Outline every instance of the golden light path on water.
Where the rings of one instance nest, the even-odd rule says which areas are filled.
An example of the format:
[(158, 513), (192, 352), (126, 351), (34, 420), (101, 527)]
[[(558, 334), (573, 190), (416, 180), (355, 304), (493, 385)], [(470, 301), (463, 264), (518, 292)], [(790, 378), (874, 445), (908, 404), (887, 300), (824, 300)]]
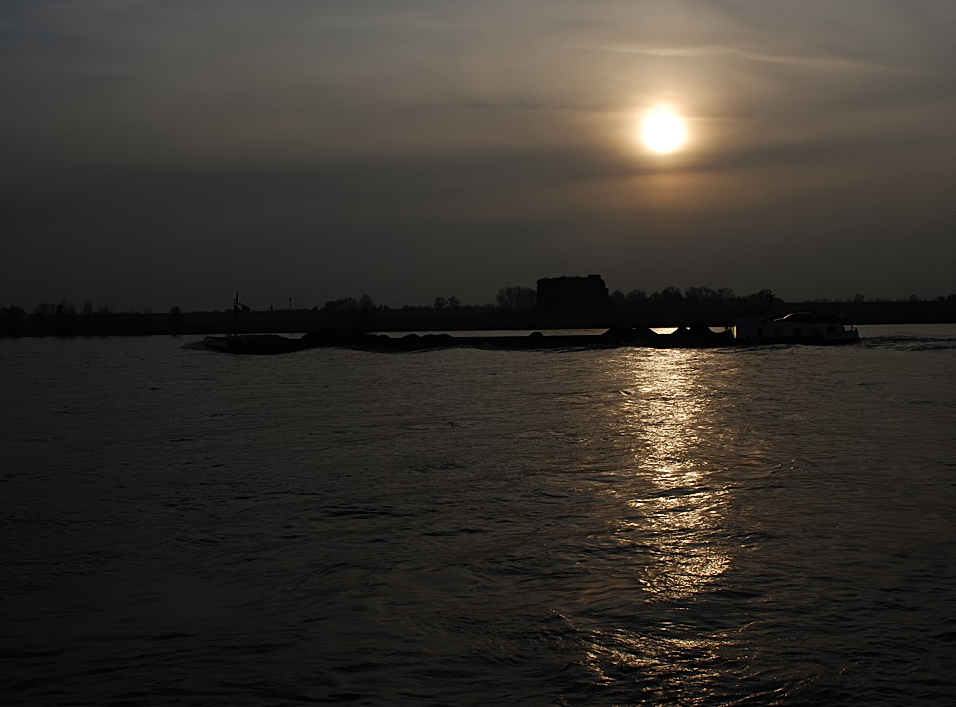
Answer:
[[(629, 467), (618, 472), (628, 479), (614, 487), (622, 508), (621, 518), (609, 519), (615, 541), (633, 552), (635, 582), (642, 590), (635, 600), (634, 610), (641, 612), (651, 603), (667, 614), (671, 606), (685, 603), (713, 589), (713, 584), (731, 565), (730, 547), (718, 537), (730, 489), (711, 480), (714, 453), (734, 442), (721, 427), (710, 402), (714, 392), (701, 378), (701, 353), (691, 351), (671, 350), (623, 355), (622, 369), (609, 372), (619, 381), (627, 383), (614, 412), (617, 436), (628, 446)], [(623, 620), (620, 626), (595, 632), (588, 652), (589, 667), (598, 683), (614, 683), (614, 673), (637, 671), (670, 695), (701, 688), (713, 676), (702, 667), (722, 654), (734, 651), (735, 637), (718, 632), (670, 630), (666, 621), (646, 632), (626, 626)]]
[(628, 503), (641, 511), (645, 521), (644, 530), (652, 530), (657, 536), (661, 562), (644, 580), (646, 587), (662, 600), (679, 598), (698, 591), (726, 568), (729, 559), (699, 539), (719, 520), (719, 494), (707, 489), (705, 475), (709, 460), (701, 458), (698, 452), (702, 444), (704, 399), (696, 394), (687, 359), (695, 354), (684, 351), (670, 351), (653, 366), (640, 370), (641, 392), (650, 394), (645, 402), (628, 397), (625, 406), (634, 423), (644, 428), (645, 447), (636, 451), (635, 463), (652, 472), (650, 479), (661, 492), (648, 498), (631, 499)]

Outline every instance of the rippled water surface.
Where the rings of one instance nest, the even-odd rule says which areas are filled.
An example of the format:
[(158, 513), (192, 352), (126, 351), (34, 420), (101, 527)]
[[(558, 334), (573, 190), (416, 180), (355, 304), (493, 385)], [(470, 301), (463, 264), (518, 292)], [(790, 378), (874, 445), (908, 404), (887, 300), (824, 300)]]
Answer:
[(544, 352), (453, 350), (394, 355), (318, 349), (276, 357), (239, 357), (182, 349), (183, 339), (0, 340), (0, 463), (2, 704), (168, 705), (341, 703), (363, 705), (949, 705), (956, 695), (956, 326), (864, 327), (861, 345), (694, 351), (633, 349)]

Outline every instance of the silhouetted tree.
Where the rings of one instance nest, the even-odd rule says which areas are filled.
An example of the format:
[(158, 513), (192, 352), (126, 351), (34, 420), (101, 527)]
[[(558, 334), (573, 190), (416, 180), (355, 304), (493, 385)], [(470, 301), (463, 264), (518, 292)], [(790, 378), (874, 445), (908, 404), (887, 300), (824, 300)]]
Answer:
[(434, 308), (439, 310), (444, 309), (448, 306), (448, 300), (445, 298), (440, 296), (435, 298), (433, 305)]
[(681, 301), (683, 296), (679, 288), (672, 286), (668, 286), (658, 293), (654, 293), (651, 297), (670, 302)]
[(71, 303), (68, 303), (64, 300), (62, 300), (56, 307), (56, 324), (57, 334), (63, 336), (71, 335), (75, 334), (77, 315), (75, 308)]
[(769, 289), (764, 289), (758, 292), (753, 293), (737, 300), (737, 304), (741, 306), (741, 311), (761, 314), (765, 316), (772, 316), (775, 304), (783, 301), (774, 295), (773, 291)]
[(685, 290), (685, 298), (692, 301), (704, 301), (718, 299), (718, 291), (708, 287), (702, 286), (700, 287), (690, 287)]
[(518, 286), (501, 288), (496, 295), (496, 305), (501, 308), (512, 309), (533, 309), (535, 305), (536, 295), (535, 290), (529, 288)]
[(462, 305), (460, 300), (454, 296), (450, 296), (448, 299), (448, 307), (451, 309), (460, 309)]
[(329, 313), (336, 313), (353, 311), (359, 309), (359, 302), (351, 297), (347, 297), (340, 299), (326, 302), (323, 309)]

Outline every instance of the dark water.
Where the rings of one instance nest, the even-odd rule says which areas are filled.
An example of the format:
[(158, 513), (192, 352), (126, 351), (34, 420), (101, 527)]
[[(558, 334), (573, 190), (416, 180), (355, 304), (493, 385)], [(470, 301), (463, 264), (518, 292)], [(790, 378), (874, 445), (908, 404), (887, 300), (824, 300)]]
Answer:
[(2, 480), (0, 703), (75, 705), (301, 705), (950, 705), (956, 691), (956, 326), (864, 328), (862, 345), (840, 348), (790, 347), (713, 351), (633, 350), (527, 353), (456, 350), (392, 355), (320, 349), (277, 357), (245, 358), (181, 349), (184, 339), (0, 340)]

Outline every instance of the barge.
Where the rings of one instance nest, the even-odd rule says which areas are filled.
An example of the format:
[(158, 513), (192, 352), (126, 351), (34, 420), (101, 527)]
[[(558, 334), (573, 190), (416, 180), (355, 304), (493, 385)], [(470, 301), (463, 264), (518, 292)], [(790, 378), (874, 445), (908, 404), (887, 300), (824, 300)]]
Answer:
[(206, 337), (199, 348), (227, 353), (256, 355), (286, 353), (316, 348), (347, 348), (375, 352), (409, 352), (453, 348), (478, 348), (490, 350), (568, 350), (630, 347), (695, 349), (782, 344), (828, 345), (853, 343), (860, 340), (857, 328), (806, 313), (795, 313), (776, 320), (753, 316), (740, 318), (735, 327), (717, 331), (705, 326), (679, 327), (671, 333), (663, 334), (648, 328), (614, 327), (600, 334), (561, 334), (547, 335), (539, 331), (524, 335), (454, 335), (447, 333), (407, 334), (403, 336), (349, 331), (333, 331), (308, 333), (297, 339), (276, 335), (244, 335), (221, 337)]

